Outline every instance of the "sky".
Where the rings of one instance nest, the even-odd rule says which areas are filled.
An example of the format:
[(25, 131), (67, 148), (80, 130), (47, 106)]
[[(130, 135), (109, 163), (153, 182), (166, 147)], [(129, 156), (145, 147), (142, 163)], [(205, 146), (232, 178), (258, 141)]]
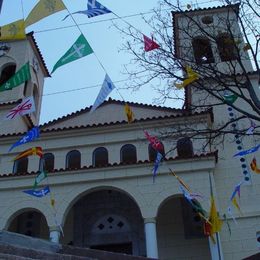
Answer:
[[(119, 51), (126, 39), (122, 35), (112, 24), (111, 19), (116, 18), (112, 13), (90, 18), (81, 14), (72, 15), (79, 26), (78, 28), (69, 16), (65, 21), (61, 21), (68, 13), (66, 9), (47, 17), (25, 29), (27, 33), (34, 31), (34, 36), (50, 73), (54, 65), (59, 59), (72, 45), (82, 32), (95, 53), (65, 65), (57, 69), (50, 78), (45, 79), (44, 91), (42, 101), (41, 115), (40, 122), (41, 124), (84, 108), (93, 105), (103, 82), (106, 72), (118, 89), (122, 88), (126, 85), (127, 75), (123, 75), (124, 65), (130, 62), (131, 57), (126, 53)], [(158, 0), (100, 0), (100, 3), (108, 8), (121, 17), (137, 14), (145, 13), (145, 17), (148, 18), (152, 16), (152, 9), (157, 6)], [(0, 25), (7, 24), (27, 16), (38, 1), (34, 0), (4, 0), (0, 17)], [(138, 92), (134, 92), (130, 90), (120, 90), (119, 93), (115, 90), (109, 96), (114, 99), (122, 100), (122, 96), (127, 101), (149, 104), (155, 104), (157, 95), (151, 86), (147, 85)], [(152, 29), (141, 19), (141, 14), (123, 19), (148, 36), (152, 34)], [(87, 9), (87, 0), (62, 0), (71, 13), (81, 10)], [(164, 105), (171, 107), (179, 107), (182, 105), (167, 100)], [(123, 20), (118, 19), (113, 21), (122, 27), (127, 26)]]

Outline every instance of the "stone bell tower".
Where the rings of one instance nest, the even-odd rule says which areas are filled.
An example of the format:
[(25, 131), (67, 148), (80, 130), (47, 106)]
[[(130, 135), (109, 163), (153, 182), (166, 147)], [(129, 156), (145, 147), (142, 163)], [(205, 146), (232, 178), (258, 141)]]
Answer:
[[(0, 116), (1, 120), (0, 131), (0, 135), (23, 132), (34, 126), (39, 124), (42, 98), (44, 82), (44, 78), (50, 76), (39, 49), (32, 33), (28, 33), (25, 40), (9, 41), (0, 41), (0, 85), (4, 84), (9, 79), (24, 65), (28, 62), (31, 76), (31, 79), (10, 90), (0, 92)], [(33, 95), (36, 109), (33, 113), (23, 116), (19, 116), (10, 120), (4, 120), (7, 113), (21, 102), (25, 98)]]
[[(224, 6), (182, 11), (178, 12), (172, 12), (173, 19), (174, 37), (175, 56), (180, 59), (183, 68), (190, 67), (200, 74), (201, 84), (205, 86), (209, 89), (211, 88), (215, 91), (221, 88), (222, 94), (225, 84), (230, 88), (247, 81), (252, 85), (256, 95), (259, 95), (258, 85), (254, 76), (253, 67), (248, 53), (249, 43), (245, 42), (239, 23), (239, 4)], [(210, 105), (216, 103), (216, 99), (204, 91), (202, 86), (197, 88), (191, 84), (185, 88), (186, 100), (186, 107), (191, 108)], [(223, 115), (227, 114), (224, 106), (213, 107), (215, 122), (223, 119)], [(236, 105), (240, 102), (239, 106), (246, 110), (248, 105), (238, 98)], [(218, 84), (222, 81), (222, 85)], [(185, 71), (183, 71), (184, 75), (185, 78)], [(217, 100), (218, 103), (222, 101)]]

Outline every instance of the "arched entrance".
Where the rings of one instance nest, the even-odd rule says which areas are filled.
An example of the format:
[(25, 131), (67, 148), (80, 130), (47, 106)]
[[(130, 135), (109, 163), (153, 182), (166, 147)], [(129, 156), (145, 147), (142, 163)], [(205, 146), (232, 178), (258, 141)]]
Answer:
[(95, 191), (84, 196), (79, 199), (70, 210), (65, 221), (64, 230), (65, 237), (61, 239), (62, 243), (72, 244), (76, 246), (123, 253), (135, 255), (145, 255), (144, 223), (139, 209), (135, 202), (125, 193), (114, 189), (102, 189), (104, 190)]
[(45, 218), (43, 214), (35, 210), (29, 209), (17, 213), (11, 221), (9, 227), (8, 226), (8, 231), (25, 235), (33, 237), (45, 239), (49, 239), (49, 229)]
[(189, 259), (206, 260), (211, 258), (208, 238), (204, 235), (203, 228), (203, 220), (192, 208), (189, 202), (181, 195), (172, 197), (163, 202), (159, 209), (157, 217), (157, 231), (158, 245), (159, 259)]

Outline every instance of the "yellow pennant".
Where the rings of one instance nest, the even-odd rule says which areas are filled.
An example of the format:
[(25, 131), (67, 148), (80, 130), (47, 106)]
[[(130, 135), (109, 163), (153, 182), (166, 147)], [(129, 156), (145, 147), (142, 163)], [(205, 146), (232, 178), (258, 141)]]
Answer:
[(62, 0), (40, 0), (35, 6), (29, 14), (25, 21), (25, 26), (27, 27), (50, 15), (51, 15), (59, 11), (66, 9), (66, 8)]
[(215, 202), (213, 196), (211, 198), (211, 205), (210, 210), (209, 219), (211, 223), (210, 231), (210, 235), (214, 235), (213, 234), (220, 231), (223, 223), (223, 221), (219, 218), (215, 204)]
[(233, 206), (234, 205), (241, 215), (242, 215), (242, 213), (239, 205), (235, 197), (232, 199)]
[(134, 116), (133, 112), (128, 104), (126, 103), (124, 108), (126, 116), (127, 116), (128, 123), (130, 123), (134, 120)]
[(14, 22), (0, 27), (0, 40), (21, 40), (26, 38), (25, 29), (25, 24), (23, 19), (19, 20)]
[(199, 79), (199, 74), (195, 72), (188, 66), (186, 68), (187, 74), (187, 78), (183, 81), (184, 82), (179, 84), (177, 83), (175, 84), (176, 88), (181, 89), (185, 87), (190, 84)]

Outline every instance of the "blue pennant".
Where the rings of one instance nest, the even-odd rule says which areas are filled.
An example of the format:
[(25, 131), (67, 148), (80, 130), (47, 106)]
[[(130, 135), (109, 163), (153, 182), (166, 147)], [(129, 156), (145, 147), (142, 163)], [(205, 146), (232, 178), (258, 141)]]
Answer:
[(39, 127), (35, 127), (33, 128), (29, 131), (19, 140), (11, 146), (8, 152), (12, 151), (11, 150), (17, 146), (21, 145), (34, 140), (39, 137), (40, 132)]
[(234, 157), (239, 156), (241, 156), (256, 152), (260, 148), (260, 144), (250, 149), (246, 150), (244, 150), (235, 154)]
[(49, 186), (47, 186), (39, 190), (33, 190), (35, 189), (28, 190), (24, 190), (23, 192), (28, 194), (39, 198), (42, 197), (46, 196), (50, 191)]

